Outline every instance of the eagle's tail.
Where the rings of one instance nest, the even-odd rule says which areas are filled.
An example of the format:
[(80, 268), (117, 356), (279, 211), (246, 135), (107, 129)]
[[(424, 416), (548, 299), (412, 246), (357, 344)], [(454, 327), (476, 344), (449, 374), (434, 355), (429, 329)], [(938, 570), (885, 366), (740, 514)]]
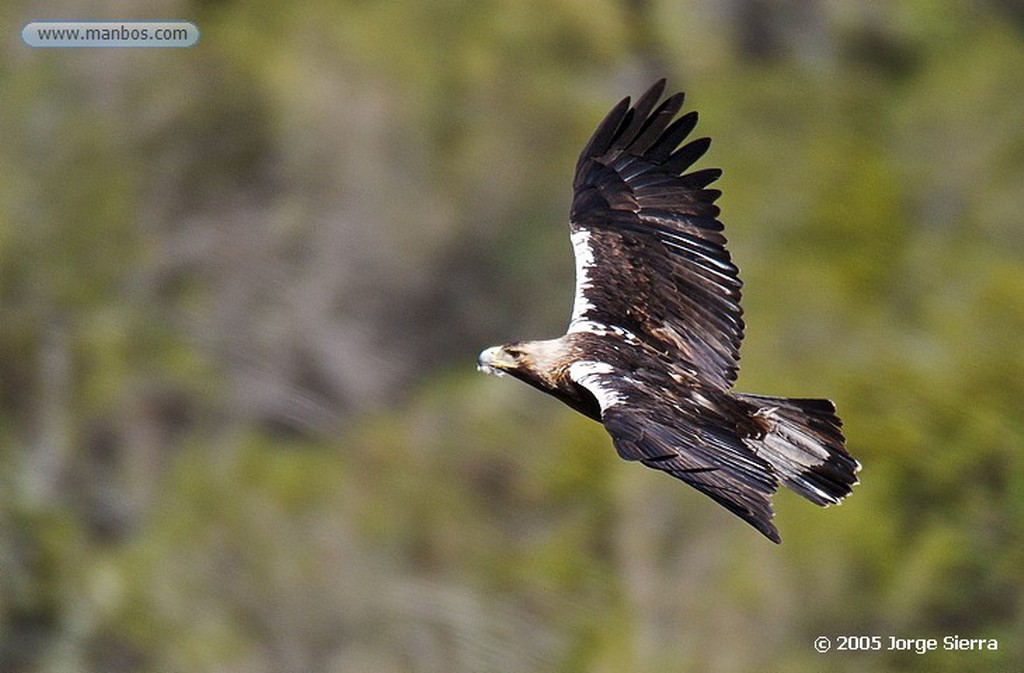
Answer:
[(790, 399), (738, 393), (737, 397), (753, 406), (751, 417), (762, 430), (759, 436), (749, 437), (743, 440), (759, 456), (771, 465), (784, 485), (814, 503), (823, 506), (838, 503), (851, 492), (853, 485), (857, 483), (856, 473), (861, 465), (845, 450), (840, 418), (836, 417), (834, 403), (823, 399)]

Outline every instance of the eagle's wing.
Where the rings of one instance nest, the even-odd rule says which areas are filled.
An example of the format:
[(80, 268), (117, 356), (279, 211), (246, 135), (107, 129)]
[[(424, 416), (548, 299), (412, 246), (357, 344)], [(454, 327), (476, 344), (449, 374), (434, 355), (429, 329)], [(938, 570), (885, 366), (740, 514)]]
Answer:
[(663, 471), (697, 489), (745, 520), (774, 542), (780, 542), (779, 533), (771, 521), (773, 514), (770, 497), (777, 490), (778, 480), (771, 466), (737, 438), (735, 422), (727, 417), (673, 398), (668, 388), (659, 384), (657, 373), (642, 369), (629, 372), (605, 362), (583, 360), (572, 363), (568, 372), (571, 379), (588, 390), (599, 401), (602, 424), (610, 434), (620, 457)]
[(705, 187), (721, 175), (717, 168), (682, 173), (707, 150), (710, 140), (703, 138), (678, 147), (697, 122), (695, 111), (672, 121), (682, 105), (683, 94), (672, 95), (654, 109), (666, 85), (662, 79), (641, 96), (632, 108), (626, 97), (604, 119), (580, 155), (576, 169), (570, 221), (576, 264), (576, 292), (569, 332), (607, 332), (609, 328), (626, 330), (660, 351), (671, 354), (676, 361), (689, 363), (703, 381), (728, 389), (735, 379), (743, 327), (739, 303), (741, 282), (726, 250), (715, 202), (721, 192)]

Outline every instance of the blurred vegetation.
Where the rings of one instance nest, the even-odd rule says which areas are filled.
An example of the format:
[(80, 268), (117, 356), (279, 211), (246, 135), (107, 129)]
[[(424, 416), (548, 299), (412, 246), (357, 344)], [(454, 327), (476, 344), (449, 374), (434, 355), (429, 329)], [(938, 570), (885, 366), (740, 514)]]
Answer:
[[(15, 0), (0, 11), (0, 385), (0, 671), (447, 671), (940, 671), (1024, 669), (1024, 227), (1024, 15), (1017, 3), (903, 0), (891, 3), (617, 0), (251, 3), (64, 3), (48, 8)], [(704, 164), (724, 167), (722, 215), (744, 280), (748, 329), (740, 388), (765, 393), (834, 398), (864, 481), (842, 508), (821, 511), (786, 493), (776, 499), (784, 545), (770, 545), (736, 519), (677, 482), (618, 460), (602, 428), (522, 385), (477, 376), (474, 356), (487, 344), (560, 334), (571, 303), (572, 266), (564, 222), (575, 154), (610, 105), (662, 76), (687, 92), (714, 144)], [(15, 34), (30, 19), (153, 18), (191, 19), (203, 34), (189, 50), (31, 50)], [(815, 636), (998, 638), (997, 652), (814, 652)]]

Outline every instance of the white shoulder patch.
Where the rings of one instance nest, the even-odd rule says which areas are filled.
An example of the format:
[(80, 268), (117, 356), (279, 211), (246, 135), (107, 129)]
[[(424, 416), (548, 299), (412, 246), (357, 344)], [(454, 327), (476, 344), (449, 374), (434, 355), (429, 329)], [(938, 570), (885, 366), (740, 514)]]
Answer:
[(575, 295), (572, 313), (567, 333), (589, 333), (601, 336), (614, 336), (634, 345), (639, 345), (640, 341), (632, 332), (615, 325), (610, 325), (588, 318), (597, 307), (587, 293), (593, 289), (595, 260), (591, 244), (592, 233), (586, 229), (580, 229), (570, 234), (575, 256)]
[(602, 412), (606, 412), (609, 408), (626, 402), (625, 395), (614, 386), (615, 379), (608, 375), (613, 375), (615, 371), (613, 367), (606, 363), (591, 361), (579, 361), (569, 365), (568, 374), (571, 379), (588, 390), (597, 400)]
[(583, 321), (587, 313), (596, 307), (587, 296), (587, 292), (592, 286), (593, 279), (592, 270), (596, 264), (591, 244), (591, 235), (589, 230), (581, 228), (571, 233), (571, 240), (574, 252), (575, 266), (575, 295), (569, 331), (589, 331), (587, 330), (574, 330), (573, 326)]

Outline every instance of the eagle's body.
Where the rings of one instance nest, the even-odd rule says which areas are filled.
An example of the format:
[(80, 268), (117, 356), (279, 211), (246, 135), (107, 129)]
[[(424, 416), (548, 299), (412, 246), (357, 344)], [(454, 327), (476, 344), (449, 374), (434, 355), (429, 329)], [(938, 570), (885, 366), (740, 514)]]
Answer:
[(770, 398), (733, 392), (743, 331), (738, 271), (729, 258), (714, 202), (721, 193), (705, 187), (721, 175), (715, 168), (683, 174), (706, 150), (710, 142), (703, 138), (678, 147), (696, 124), (696, 112), (674, 119), (682, 104), (683, 94), (672, 95), (655, 108), (665, 86), (660, 80), (631, 107), (627, 97), (602, 122), (582, 152), (576, 168), (569, 226), (576, 260), (576, 294), (568, 332), (558, 339), (507, 344), (481, 352), (479, 368), (490, 373), (508, 374), (554, 396), (581, 413), (602, 423), (611, 435), (620, 456), (666, 472), (694, 486), (778, 542), (770, 500), (780, 482), (818, 505), (834, 504), (850, 493), (859, 464), (846, 452), (840, 422), (828, 400)]

